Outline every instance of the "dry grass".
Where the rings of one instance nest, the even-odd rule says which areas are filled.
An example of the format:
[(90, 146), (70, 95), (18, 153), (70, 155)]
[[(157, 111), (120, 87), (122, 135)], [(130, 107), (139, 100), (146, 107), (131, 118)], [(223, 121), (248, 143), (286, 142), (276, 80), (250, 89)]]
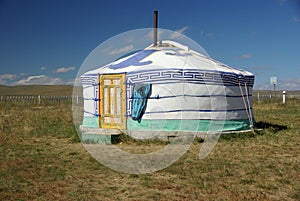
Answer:
[(6, 86), (0, 85), (0, 94), (1, 96), (10, 95), (43, 95), (52, 96), (56, 95), (65, 96), (69, 96), (71, 95), (73, 90), (73, 86), (69, 85), (32, 85), (10, 86)]
[[(187, 153), (179, 160), (168, 168), (151, 174), (141, 175), (134, 175), (116, 172), (103, 166), (90, 156), (79, 141), (72, 122), (71, 106), (67, 104), (35, 106), (12, 104), (1, 104), (0, 133), (0, 200), (300, 200), (300, 100), (289, 100), (288, 105), (283, 106), (279, 103), (263, 103), (254, 105), (256, 121), (266, 128), (255, 136), (250, 133), (223, 136), (211, 154), (202, 161), (197, 158), (201, 143), (195, 141)], [(120, 146), (134, 147), (143, 151), (147, 151), (162, 146), (160, 142), (146, 143), (146, 144), (125, 140)]]

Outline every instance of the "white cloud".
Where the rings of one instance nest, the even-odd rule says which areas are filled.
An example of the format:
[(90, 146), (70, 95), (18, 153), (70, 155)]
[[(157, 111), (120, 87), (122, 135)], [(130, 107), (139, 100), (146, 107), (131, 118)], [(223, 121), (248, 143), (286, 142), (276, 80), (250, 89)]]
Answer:
[(293, 20), (294, 22), (299, 23), (300, 22), (300, 18), (296, 16), (293, 18)]
[(29, 82), (33, 80), (36, 80), (47, 77), (44, 75), (39, 75), (37, 76), (29, 76), (25, 81), (25, 82)]
[(300, 90), (300, 78), (297, 79), (289, 78), (285, 80), (279, 80), (278, 87), (282, 89), (289, 90)]
[(178, 30), (174, 30), (176, 31), (174, 32), (170, 35), (170, 39), (175, 39), (181, 37), (184, 33), (185, 35), (185, 31), (189, 28), (188, 26), (184, 26), (184, 27)]
[(46, 75), (39, 75), (35, 76), (30, 76), (24, 79), (22, 79), (18, 81), (17, 81), (13, 84), (16, 85), (31, 84), (39, 83), (43, 80), (45, 80), (46, 76)]
[(152, 31), (149, 31), (144, 37), (148, 39), (153, 39), (153, 33), (154, 35), (153, 31), (154, 33), (153, 29)]
[[(157, 37), (158, 41), (161, 40), (162, 36), (165, 32), (164, 30), (160, 29), (158, 29), (157, 32)], [(152, 42), (153, 40), (153, 33), (154, 35), (153, 30), (149, 31), (144, 37), (147, 39), (151, 39)]]
[(0, 75), (0, 85), (9, 85), (10, 82), (17, 79), (18, 77), (19, 79), (19, 75), (15, 74), (11, 74), (7, 73), (9, 74), (4, 74)]
[[(293, 78), (289, 78), (284, 80), (279, 79), (278, 82), (278, 86), (277, 84), (276, 90), (285, 90), (289, 91), (296, 90), (300, 90), (300, 78), (297, 79)], [(261, 85), (257, 84), (255, 85), (255, 89), (264, 90), (273, 90), (273, 86), (268, 82)]]
[(45, 66), (39, 68), (42, 70), (46, 70), (47, 68), (48, 67), (43, 67)]
[(75, 70), (75, 67), (65, 67), (67, 68), (63, 67), (61, 68), (59, 68), (54, 71), (56, 73), (65, 73), (70, 71)]
[(34, 76), (30, 76), (24, 79), (19, 80), (11, 84), (14, 85), (33, 85), (35, 84), (40, 85), (51, 85), (68, 84), (73, 84), (73, 80), (64, 80), (60, 78), (55, 77), (51, 77), (44, 75), (38, 75)]
[(215, 35), (214, 33), (210, 32), (201, 31), (200, 34), (201, 36), (206, 37), (211, 37)]
[(63, 79), (55, 77), (51, 77), (46, 75), (33, 75), (25, 77), (26, 73), (21, 73), (19, 74), (4, 74), (0, 75), (0, 85), (5, 85), (9, 86), (18, 85), (30, 85), (34, 84), (45, 85), (58, 85), (62, 84), (65, 85), (65, 84), (69, 85), (73, 85), (74, 81), (74, 79)]
[(253, 54), (244, 54), (240, 56), (242, 57), (240, 58), (244, 59), (248, 59), (253, 57)]
[[(188, 26), (185, 26), (180, 29), (173, 31), (166, 30), (162, 29), (158, 29), (157, 34), (157, 39), (158, 41), (165, 40), (173, 40), (182, 37), (182, 35), (184, 35), (186, 30), (190, 29), (189, 28)], [(149, 40), (153, 41), (153, 29), (147, 33), (144, 37), (147, 40), (151, 39)], [(213, 35), (212, 32), (211, 34)]]
[(278, 0), (279, 7), (280, 6), (281, 6), (285, 5), (288, 1), (289, 0)]
[(3, 74), (1, 75), (0, 76), (0, 80), (13, 80), (17, 78), (19, 76), (15, 74)]
[(120, 48), (116, 48), (110, 51), (109, 54), (111, 55), (115, 55), (123, 53), (125, 53), (134, 49), (134, 46), (131, 44)]

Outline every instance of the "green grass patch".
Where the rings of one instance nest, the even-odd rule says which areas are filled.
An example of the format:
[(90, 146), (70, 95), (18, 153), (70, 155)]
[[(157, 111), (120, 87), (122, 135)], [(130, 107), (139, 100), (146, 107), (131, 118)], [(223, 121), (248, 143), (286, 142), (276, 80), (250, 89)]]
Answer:
[[(73, 124), (71, 104), (48, 104), (36, 105), (12, 103), (0, 103), (0, 200), (299, 200), (300, 174), (300, 100), (287, 100), (287, 105), (282, 105), (279, 101), (272, 103), (266, 102), (254, 103), (254, 113), (257, 126), (263, 128), (255, 134), (250, 132), (222, 135), (212, 152), (203, 160), (198, 159), (199, 150), (203, 143), (202, 138), (196, 138), (188, 151), (177, 161), (167, 168), (151, 174), (141, 175), (134, 175), (116, 172), (102, 165), (88, 154), (80, 142)], [(157, 140), (136, 140), (124, 135), (120, 135), (120, 142), (117, 146), (128, 151), (137, 150), (140, 154), (161, 149), (169, 143)]]

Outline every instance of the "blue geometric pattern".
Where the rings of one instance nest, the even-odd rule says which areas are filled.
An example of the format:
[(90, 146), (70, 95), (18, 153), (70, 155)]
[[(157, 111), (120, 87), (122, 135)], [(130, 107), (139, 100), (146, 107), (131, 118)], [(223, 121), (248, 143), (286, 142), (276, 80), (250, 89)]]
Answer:
[(99, 87), (98, 74), (85, 74), (80, 77), (81, 78), (81, 82), (84, 87), (84, 89), (86, 88), (93, 87), (93, 91), (94, 93), (92, 97), (84, 97), (85, 100), (94, 100), (94, 111), (85, 111), (84, 109), (84, 113), (89, 114), (91, 114), (95, 116), (99, 116), (98, 100)]
[(94, 85), (98, 85), (98, 74), (91, 74), (87, 75), (89, 74), (85, 74), (80, 77), (81, 79), (82, 86), (83, 85), (88, 85), (92, 86)]
[(230, 73), (226, 72), (214, 71), (208, 71), (192, 69), (187, 69), (181, 70), (183, 69), (175, 70), (158, 69), (156, 70), (147, 71), (133, 72), (127, 72), (127, 84), (146, 82), (144, 83), (172, 83), (180, 81), (190, 83), (203, 84), (207, 84), (227, 86), (234, 86), (239, 85), (240, 82), (243, 86), (245, 82), (247, 86), (253, 87), (254, 81), (254, 76), (245, 76), (241, 74)]
[(131, 97), (133, 88), (133, 84), (138, 83), (157, 84), (176, 83), (181, 82), (199, 84), (215, 85), (226, 86), (239, 86), (240, 83), (243, 87), (245, 84), (250, 87), (253, 87), (254, 83), (254, 76), (245, 76), (241, 74), (230, 73), (226, 72), (214, 71), (209, 71), (193, 69), (167, 69), (169, 70), (163, 69), (158, 69), (156, 70), (146, 71), (128, 72), (126, 75), (126, 80), (127, 102), (127, 116), (131, 116), (131, 111), (132, 101)]
[[(198, 84), (216, 85), (225, 86), (239, 86), (240, 83), (243, 87), (245, 84), (250, 87), (253, 87), (254, 83), (254, 76), (245, 76), (241, 74), (237, 74), (233, 73), (216, 71), (209, 71), (193, 69), (184, 69), (165, 69), (147, 70), (131, 72), (126, 72), (126, 82), (127, 106), (126, 108), (127, 112), (127, 116), (131, 115), (132, 100), (131, 97), (133, 88), (133, 84), (137, 83), (158, 84), (175, 83), (182, 82)], [(98, 89), (98, 74), (84, 74), (81, 78), (82, 84), (94, 87), (95, 109), (95, 115), (99, 114), (98, 113), (98, 103), (97, 99)]]

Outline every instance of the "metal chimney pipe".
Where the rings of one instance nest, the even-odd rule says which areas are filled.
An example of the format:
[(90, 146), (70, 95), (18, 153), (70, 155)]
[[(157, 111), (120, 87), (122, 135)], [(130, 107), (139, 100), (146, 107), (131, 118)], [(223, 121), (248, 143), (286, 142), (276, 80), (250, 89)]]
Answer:
[(158, 11), (156, 11), (158, 10), (154, 11), (154, 29), (153, 42), (153, 46), (156, 46), (157, 44), (157, 34), (158, 20)]

